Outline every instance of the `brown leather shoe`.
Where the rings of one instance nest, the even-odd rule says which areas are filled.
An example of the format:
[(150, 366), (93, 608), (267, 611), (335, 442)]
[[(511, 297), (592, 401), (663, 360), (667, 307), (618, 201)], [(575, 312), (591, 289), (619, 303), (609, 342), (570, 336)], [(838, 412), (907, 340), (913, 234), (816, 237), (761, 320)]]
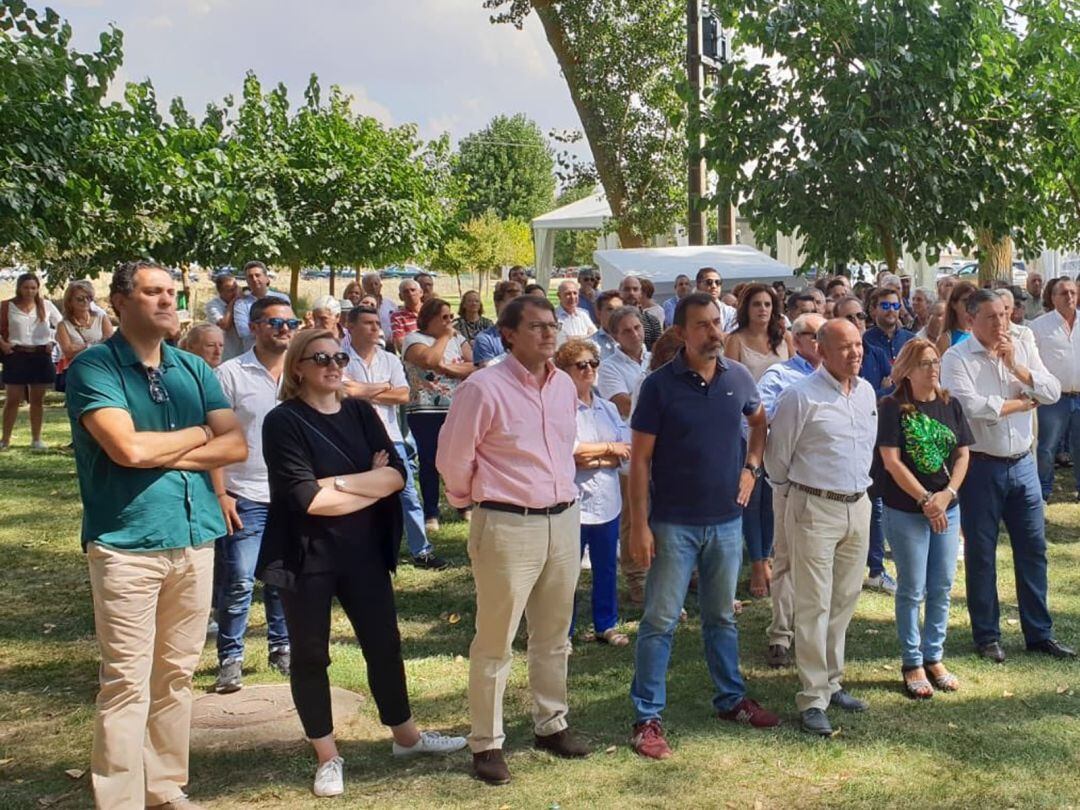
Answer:
[(587, 756), (591, 753), (591, 749), (578, 739), (567, 728), (550, 735), (535, 735), (535, 746), (540, 749), (548, 751), (558, 756), (566, 758), (582, 758)]
[(473, 767), (474, 775), (480, 780), (492, 785), (503, 785), (510, 782), (511, 776), (501, 749), (491, 749), (473, 754)]

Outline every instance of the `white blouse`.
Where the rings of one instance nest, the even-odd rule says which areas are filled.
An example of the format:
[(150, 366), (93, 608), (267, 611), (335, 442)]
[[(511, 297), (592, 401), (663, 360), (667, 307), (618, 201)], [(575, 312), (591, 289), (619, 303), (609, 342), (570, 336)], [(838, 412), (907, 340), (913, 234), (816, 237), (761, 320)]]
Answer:
[(8, 341), (14, 345), (31, 346), (47, 345), (53, 342), (55, 337), (55, 328), (62, 320), (62, 315), (51, 301), (44, 300), (45, 320), (38, 319), (36, 306), (31, 308), (29, 313), (25, 313), (12, 301), (7, 302), (6, 308), (8, 313)]

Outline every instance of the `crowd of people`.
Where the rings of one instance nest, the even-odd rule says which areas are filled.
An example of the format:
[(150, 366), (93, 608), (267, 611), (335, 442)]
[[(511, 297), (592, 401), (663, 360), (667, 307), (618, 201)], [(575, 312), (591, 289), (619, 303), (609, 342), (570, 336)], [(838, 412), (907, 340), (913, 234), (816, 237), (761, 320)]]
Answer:
[[(769, 666), (796, 668), (798, 725), (816, 736), (834, 733), (830, 710), (864, 712), (869, 706), (844, 683), (845, 638), (862, 589), (893, 593), (903, 689), (913, 700), (963, 688), (943, 660), (953, 582), (962, 549), (973, 646), (989, 662), (1004, 662), (995, 561), (1001, 524), (1011, 540), (1026, 651), (1070, 659), (1076, 654), (1055, 638), (1050, 614), (1044, 515), (1056, 468), (1080, 439), (1080, 338), (1075, 339), (1077, 283), (1029, 275), (1027, 288), (982, 288), (947, 276), (931, 291), (888, 273), (862, 289), (841, 275), (790, 293), (778, 284), (743, 283), (727, 291), (713, 267), (676, 279), (674, 296), (658, 305), (651, 282), (631, 276), (609, 291), (589, 268), (559, 284), (557, 307), (517, 267), (494, 289), (495, 321), (487, 319), (478, 293), (465, 293), (456, 314), (425, 273), (399, 283), (400, 305), (383, 296), (379, 275), (367, 274), (337, 299), (320, 300), (307, 327), (258, 261), (245, 265), (246, 292), (231, 274), (215, 279), (217, 296), (176, 348), (175, 283), (164, 268), (144, 260), (121, 266), (112, 277), (109, 303), (119, 322), (116, 332), (85, 281), (70, 285), (61, 312), (42, 299), (35, 276), (19, 278), (15, 300), (2, 304), (6, 447), (20, 398), (29, 390), (34, 441), (41, 441), (33, 396), (55, 384), (54, 342), (59, 352), (84, 510), (82, 541), (87, 552), (102, 665), (91, 773), (99, 807), (186, 807), (191, 685), (213, 606), (220, 693), (241, 689), (247, 627), (256, 580), (262, 581), (270, 667), (289, 678), (295, 707), (316, 755), (315, 795), (342, 794), (344, 762), (335, 744), (328, 677), (331, 603), (337, 597), (364, 653), (370, 690), (398, 757), (470, 749), (475, 776), (494, 785), (509, 782), (502, 708), (515, 636), (525, 617), (535, 746), (562, 757), (587, 757), (591, 748), (568, 727), (567, 668), (574, 640), (624, 648), (632, 639), (620, 629), (620, 571), (629, 603), (642, 611), (633, 649), (631, 745), (646, 759), (672, 757), (663, 722), (672, 640), (694, 589), (717, 717), (756, 728), (776, 727), (781, 716), (754, 700), (741, 672), (738, 626), (740, 572), (749, 563), (749, 595), (770, 600), (773, 617), (760, 649)], [(475, 585), (476, 627), (469, 653), (468, 738), (421, 730), (411, 714), (392, 584), (403, 536), (413, 565), (438, 572), (449, 564), (431, 545), (440, 524), (440, 486), (451, 511), (470, 523), (467, 551)], [(592, 572), (589, 610), (578, 610), (575, 596), (584, 558)], [(897, 574), (886, 571), (886, 546)]]

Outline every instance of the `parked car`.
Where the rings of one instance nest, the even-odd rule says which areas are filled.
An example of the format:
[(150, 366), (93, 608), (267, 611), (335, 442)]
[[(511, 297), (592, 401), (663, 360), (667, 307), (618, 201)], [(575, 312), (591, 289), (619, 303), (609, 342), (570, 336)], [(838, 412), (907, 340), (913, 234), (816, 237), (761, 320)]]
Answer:
[(421, 273), (426, 273), (434, 277), (438, 277), (438, 273), (434, 271), (425, 269), (415, 265), (396, 265), (386, 267), (378, 271), (381, 278), (392, 278), (401, 279), (412, 278)]

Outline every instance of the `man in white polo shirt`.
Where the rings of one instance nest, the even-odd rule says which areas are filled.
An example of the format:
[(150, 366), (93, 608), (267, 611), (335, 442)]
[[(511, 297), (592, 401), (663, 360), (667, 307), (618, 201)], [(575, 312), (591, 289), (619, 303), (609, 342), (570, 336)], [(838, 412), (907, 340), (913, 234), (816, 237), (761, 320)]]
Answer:
[[(614, 310), (608, 317), (607, 327), (618, 346), (602, 360), (598, 371), (597, 388), (600, 395), (614, 404), (623, 418), (628, 420), (630, 416), (632, 396), (648, 373), (650, 354), (644, 345), (644, 328), (640, 310), (633, 306), (624, 306)], [(623, 504), (620, 520), (620, 565), (627, 582), (630, 603), (641, 606), (644, 602), (644, 587), (647, 570), (633, 561), (629, 552), (631, 525), (630, 499), (628, 495), (628, 471), (620, 470), (619, 478)]]
[[(351, 360), (345, 371), (346, 378), (345, 387), (348, 396), (365, 399), (372, 405), (382, 421), (401, 459), (409, 458), (397, 416), (397, 406), (407, 403), (409, 396), (409, 388), (401, 360), (378, 346), (381, 328), (381, 319), (378, 310), (366, 307), (355, 307), (347, 316), (350, 341), (345, 348)], [(415, 487), (411, 466), (406, 464), (406, 485), (399, 495), (404, 513), (405, 532), (413, 564), (417, 567), (435, 570), (445, 569), (448, 565), (447, 561), (437, 556), (426, 534), (422, 506)]]
[[(249, 451), (245, 462), (211, 471), (211, 479), (225, 518), (228, 534), (217, 541), (215, 559), (218, 593), (217, 603), (219, 672), (214, 690), (222, 694), (240, 690), (246, 631), (254, 587), (254, 573), (269, 509), (270, 496), (267, 470), (262, 451), (262, 428), (265, 415), (277, 405), (285, 354), (300, 323), (288, 302), (267, 295), (250, 306), (250, 328), (255, 343), (251, 349), (214, 369), (224, 394), (240, 422)], [(263, 588), (270, 666), (286, 676), (290, 670), (290, 645), (284, 612), (277, 589), (268, 585)]]
[[(1080, 365), (1080, 330), (1076, 329), (1078, 286), (1066, 277), (1057, 281), (1052, 290), (1051, 299), (1054, 309), (1038, 317), (1030, 323), (1040, 357), (1047, 369), (1061, 383), (1061, 398), (1055, 403), (1038, 405), (1038, 471), (1044, 501), (1048, 501), (1052, 490), (1056, 451), (1063, 437), (1068, 437), (1071, 452), (1080, 461)], [(1080, 462), (1073, 466), (1077, 499), (1080, 500)]]
[(556, 316), (561, 325), (560, 331), (557, 339), (559, 345), (571, 338), (588, 338), (596, 332), (597, 328), (588, 312), (578, 306), (579, 302), (579, 283), (571, 279), (560, 282), (557, 293), (560, 303), (556, 310)]

